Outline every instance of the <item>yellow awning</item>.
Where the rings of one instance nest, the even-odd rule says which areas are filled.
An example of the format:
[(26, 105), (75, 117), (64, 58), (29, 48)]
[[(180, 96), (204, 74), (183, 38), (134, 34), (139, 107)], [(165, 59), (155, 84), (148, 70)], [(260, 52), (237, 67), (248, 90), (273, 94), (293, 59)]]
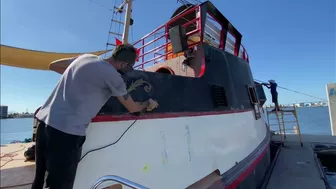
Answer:
[(31, 50), (12, 47), (4, 45), (1, 45), (0, 49), (1, 55), (0, 60), (0, 64), (10, 66), (24, 68), (42, 70), (49, 70), (49, 64), (54, 61), (59, 59), (66, 58), (74, 57), (78, 56), (82, 54), (90, 54), (101, 55), (107, 52), (106, 50), (102, 51), (91, 52), (81, 53), (58, 53), (38, 51)]

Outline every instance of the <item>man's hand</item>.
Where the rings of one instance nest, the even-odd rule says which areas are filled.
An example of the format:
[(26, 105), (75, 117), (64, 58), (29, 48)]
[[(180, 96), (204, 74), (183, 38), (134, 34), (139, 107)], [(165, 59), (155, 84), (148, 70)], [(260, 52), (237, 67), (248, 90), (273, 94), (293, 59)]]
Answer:
[(261, 83), (261, 85), (268, 87), (271, 85), (268, 83)]
[(158, 105), (157, 101), (153, 100), (154, 99), (150, 99), (148, 100), (149, 104), (146, 110), (147, 111), (151, 111), (156, 108), (158, 107)]
[(131, 96), (128, 93), (123, 96), (118, 96), (117, 98), (127, 109), (130, 113), (141, 112), (147, 111), (151, 111), (155, 108), (158, 107), (158, 103), (155, 101), (151, 99), (147, 100), (149, 101), (139, 102), (134, 102)]

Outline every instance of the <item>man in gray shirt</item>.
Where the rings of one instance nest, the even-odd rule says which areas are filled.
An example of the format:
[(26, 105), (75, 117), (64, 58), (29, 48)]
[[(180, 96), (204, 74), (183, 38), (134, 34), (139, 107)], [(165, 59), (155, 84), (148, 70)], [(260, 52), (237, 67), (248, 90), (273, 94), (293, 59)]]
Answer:
[(123, 44), (115, 48), (111, 57), (107, 59), (102, 59), (95, 55), (85, 54), (76, 58), (59, 60), (50, 64), (50, 69), (62, 74), (61, 78), (52, 93), (36, 115), (36, 117), (39, 121), (37, 130), (36, 143), (36, 172), (33, 184), (31, 189), (43, 189), (45, 171), (48, 170), (48, 177), (46, 183), (51, 189), (72, 189), (78, 163), (80, 158), (81, 148), (85, 140), (86, 130), (88, 125), (111, 96), (115, 97), (127, 108), (129, 112), (139, 112), (145, 110), (150, 111), (158, 106), (157, 102), (151, 99), (145, 102), (134, 102), (131, 96), (128, 94), (125, 83), (119, 72), (124, 73), (133, 70), (136, 58), (136, 51), (132, 45)]

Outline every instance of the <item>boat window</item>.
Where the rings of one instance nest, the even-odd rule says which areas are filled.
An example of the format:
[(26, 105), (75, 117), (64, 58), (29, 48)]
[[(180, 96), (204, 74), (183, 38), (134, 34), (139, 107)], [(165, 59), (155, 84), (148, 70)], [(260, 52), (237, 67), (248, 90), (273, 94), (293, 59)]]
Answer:
[(251, 103), (253, 106), (255, 117), (256, 121), (257, 120), (261, 118), (260, 106), (257, 96), (255, 88), (251, 86), (248, 86), (248, 90)]
[(204, 35), (204, 42), (205, 42), (213, 46), (218, 48), (220, 44), (221, 37), (221, 33), (222, 27), (211, 15), (207, 14), (205, 22)]
[(257, 97), (261, 106), (263, 106), (267, 99), (263, 88), (261, 84), (257, 82), (255, 82), (255, 86)]
[(257, 104), (258, 102), (258, 100), (255, 89), (254, 87), (248, 86), (248, 88), (250, 99), (252, 104)]
[(228, 53), (234, 54), (235, 39), (232, 34), (231, 35), (228, 31), (227, 36), (227, 38), (225, 47), (225, 51), (230, 52)]

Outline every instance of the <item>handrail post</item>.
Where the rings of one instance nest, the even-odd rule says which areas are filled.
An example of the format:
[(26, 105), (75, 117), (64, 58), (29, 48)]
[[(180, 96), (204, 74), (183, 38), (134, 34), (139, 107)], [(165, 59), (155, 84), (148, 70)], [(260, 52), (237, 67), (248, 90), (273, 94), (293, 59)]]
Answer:
[[(144, 49), (145, 47), (144, 46), (145, 42), (144, 44), (144, 38), (142, 41), (142, 64), (144, 61), (144, 55), (145, 57), (144, 52), (145, 54)], [(144, 65), (142, 65), (142, 68), (144, 68)]]
[(129, 180), (115, 175), (106, 175), (96, 180), (93, 185), (92, 185), (90, 189), (96, 189), (98, 187), (103, 183), (107, 181), (114, 181), (119, 183), (125, 185), (134, 189), (150, 189), (146, 187)]

